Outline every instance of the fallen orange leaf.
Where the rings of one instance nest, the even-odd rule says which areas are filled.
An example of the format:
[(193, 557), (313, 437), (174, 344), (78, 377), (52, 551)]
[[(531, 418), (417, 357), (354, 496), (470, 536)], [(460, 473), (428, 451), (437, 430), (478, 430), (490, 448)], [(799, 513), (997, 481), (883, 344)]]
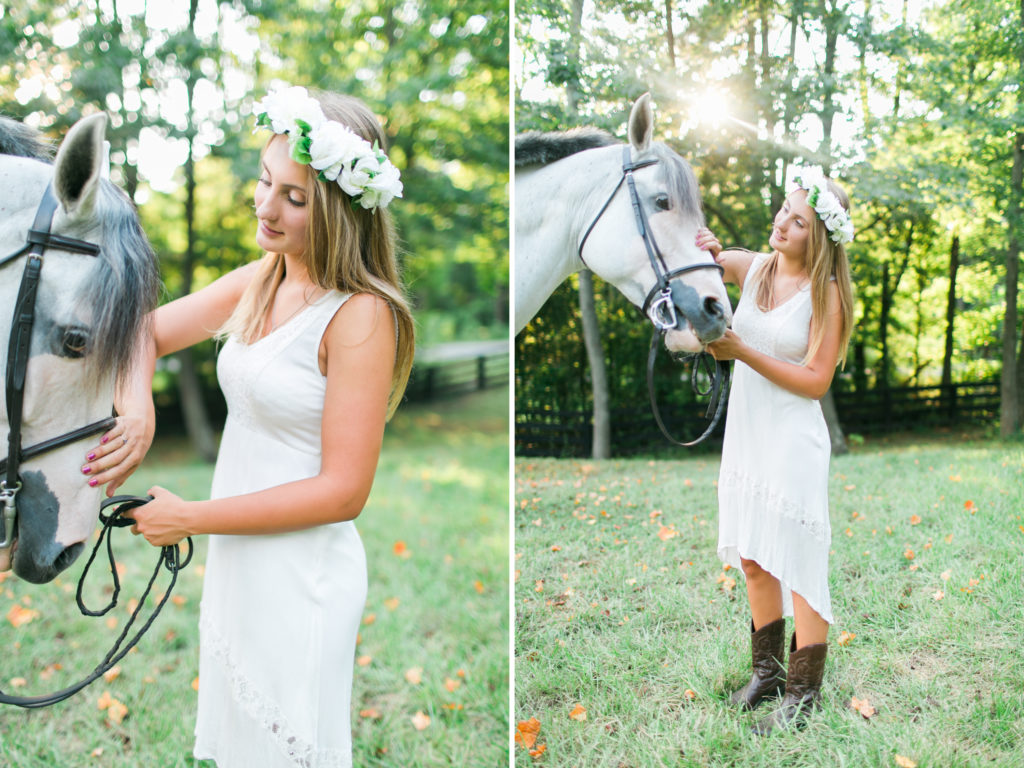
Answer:
[(108, 691), (104, 691), (99, 698), (97, 702), (98, 709), (103, 710), (107, 709), (110, 705), (113, 699)]
[(399, 598), (393, 597), (384, 601), (384, 605), (390, 610), (394, 611), (399, 606), (400, 602)]
[(373, 624), (376, 619), (376, 615), (373, 613), (371, 613), (366, 615), (363, 619), (362, 623), (367, 626)]
[(200, 680), (198, 676), (196, 676), (193, 680), (191, 684), (191, 686), (193, 690), (198, 691), (199, 689), (199, 684)]
[(662, 541), (666, 541), (678, 535), (678, 532), (672, 528), (662, 525), (659, 530), (658, 534), (658, 538), (662, 540)]
[(416, 730), (421, 731), (429, 727), (431, 721), (430, 717), (421, 711), (417, 711), (415, 715), (410, 718)]
[(408, 556), (409, 552), (407, 546), (404, 541), (399, 540), (394, 544), (393, 549), (394, 555), (402, 557)]
[(33, 609), (23, 607), (22, 605), (16, 603), (11, 607), (6, 616), (7, 620), (16, 628), (28, 623), (39, 617), (39, 613)]
[(696, 697), (696, 693), (690, 689), (686, 689), (684, 692), (684, 697), (689, 700), (693, 701)]
[(944, 592), (941, 590), (936, 590), (938, 591), (934, 592), (932, 596), (934, 600), (938, 601), (943, 599), (944, 597)]
[(448, 692), (453, 692), (461, 686), (461, 682), (450, 678), (445, 678), (444, 686)]
[(865, 719), (869, 719), (877, 713), (877, 711), (870, 703), (868, 699), (859, 699), (856, 697), (852, 697), (850, 704), (850, 706), (860, 713)]
[(546, 744), (540, 744), (534, 749), (529, 750), (530, 756), (534, 759), (536, 759), (543, 755), (546, 750)]
[(474, 582), (474, 588), (478, 593), (482, 594), (484, 591), (484, 585), (479, 579)]
[(107, 718), (116, 724), (120, 724), (128, 713), (128, 709), (123, 703), (116, 699), (113, 699), (107, 709)]
[(574, 708), (569, 714), (569, 718), (582, 722), (586, 720), (587, 716), (586, 710), (578, 703)]
[(372, 655), (360, 655), (356, 660), (357, 665), (365, 667), (369, 665), (372, 661)]
[(914, 551), (908, 548), (904, 553), (904, 557), (909, 560), (913, 560), (915, 556)]
[(423, 671), (422, 667), (414, 667), (409, 669), (405, 673), (405, 678), (410, 684), (417, 685), (422, 682), (422, 675)]
[(840, 634), (837, 642), (841, 646), (847, 646), (856, 636), (856, 634), (843, 630)]
[(968, 500), (964, 502), (964, 509), (972, 514), (976, 512), (977, 508), (975, 504), (972, 500)]
[(917, 525), (921, 522), (921, 518), (919, 515), (915, 514), (910, 517), (910, 521), (911, 525)]
[(903, 755), (895, 754), (895, 761), (896, 765), (900, 768), (916, 768), (917, 764), (915, 761), (907, 757), (901, 756)]
[(527, 721), (521, 721), (516, 724), (515, 743), (529, 750), (533, 748), (538, 737), (541, 724), (537, 718), (532, 717)]
[(120, 675), (121, 671), (120, 666), (114, 666), (114, 667), (105, 672), (103, 675), (104, 680), (109, 683), (116, 679)]
[(361, 718), (378, 719), (382, 717), (380, 712), (374, 708), (369, 708), (360, 710), (359, 714)]

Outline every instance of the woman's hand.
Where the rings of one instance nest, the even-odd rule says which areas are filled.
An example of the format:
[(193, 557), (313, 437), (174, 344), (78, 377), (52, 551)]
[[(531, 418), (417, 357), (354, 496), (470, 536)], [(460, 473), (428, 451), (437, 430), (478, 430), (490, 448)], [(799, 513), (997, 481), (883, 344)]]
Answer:
[(141, 535), (153, 546), (167, 546), (172, 545), (195, 533), (189, 522), (189, 513), (190, 503), (161, 487), (155, 486), (148, 491), (153, 500), (144, 505), (135, 508), (131, 513), (137, 523), (131, 527), (132, 534)]
[(701, 228), (698, 232), (695, 240), (697, 247), (703, 250), (708, 250), (717, 261), (720, 254), (723, 248), (720, 242), (708, 228)]
[(717, 340), (708, 344), (707, 349), (717, 361), (740, 359), (742, 353), (747, 347), (740, 337), (731, 329), (727, 329), (724, 336)]
[(155, 427), (152, 421), (144, 416), (129, 413), (117, 417), (114, 426), (101, 437), (100, 444), (88, 451), (82, 471), (88, 479), (88, 485), (93, 486), (107, 484), (106, 495), (111, 497), (119, 486), (123, 484), (141, 463), (152, 443)]

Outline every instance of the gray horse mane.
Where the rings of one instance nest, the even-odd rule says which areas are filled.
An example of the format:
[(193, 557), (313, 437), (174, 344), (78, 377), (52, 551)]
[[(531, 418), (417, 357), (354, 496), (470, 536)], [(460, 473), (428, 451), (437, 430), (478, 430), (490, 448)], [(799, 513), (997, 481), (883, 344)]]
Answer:
[(0, 154), (29, 158), (47, 162), (51, 161), (54, 153), (54, 146), (37, 129), (0, 115)]
[(619, 143), (610, 133), (591, 127), (581, 127), (562, 132), (549, 132), (531, 131), (518, 135), (515, 140), (515, 167), (549, 164), (586, 150), (613, 145)]
[[(583, 127), (561, 132), (527, 132), (515, 137), (515, 167), (549, 164), (586, 150), (620, 144), (610, 133), (590, 127)], [(701, 226), (704, 222), (704, 217), (698, 182), (690, 165), (669, 146), (661, 142), (652, 142), (648, 150), (635, 159), (640, 160), (654, 155), (663, 171), (672, 208), (679, 208), (686, 214), (696, 218)]]
[[(96, 380), (105, 372), (113, 369), (121, 379), (128, 374), (141, 327), (158, 300), (159, 280), (156, 257), (141, 227), (135, 206), (125, 193), (109, 181), (102, 180), (97, 190), (93, 214), (102, 231), (98, 269), (92, 270), (82, 301), (93, 321), (91, 353), (85, 357)], [(0, 116), (0, 154), (27, 157), (52, 165), (53, 148), (36, 129)]]

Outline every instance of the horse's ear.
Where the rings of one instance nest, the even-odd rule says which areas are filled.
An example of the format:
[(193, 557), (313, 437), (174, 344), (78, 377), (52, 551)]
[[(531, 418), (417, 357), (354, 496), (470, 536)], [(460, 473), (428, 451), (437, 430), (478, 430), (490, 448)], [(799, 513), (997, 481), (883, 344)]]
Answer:
[(87, 213), (91, 210), (105, 161), (104, 142), (107, 117), (103, 112), (80, 119), (69, 131), (59, 149), (54, 164), (54, 191), (68, 215), (74, 217)]
[(635, 103), (632, 109), (628, 126), (628, 137), (631, 145), (639, 152), (646, 150), (650, 145), (653, 133), (654, 121), (650, 93), (643, 94)]

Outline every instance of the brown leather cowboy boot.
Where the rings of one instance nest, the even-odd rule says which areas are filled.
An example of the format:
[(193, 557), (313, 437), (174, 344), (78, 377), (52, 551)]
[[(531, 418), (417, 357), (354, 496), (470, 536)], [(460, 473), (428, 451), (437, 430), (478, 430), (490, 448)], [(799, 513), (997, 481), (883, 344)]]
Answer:
[(785, 647), (785, 620), (781, 618), (755, 631), (753, 621), (751, 622), (752, 676), (749, 682), (741, 689), (731, 694), (730, 699), (731, 703), (745, 710), (752, 710), (767, 698), (780, 695), (785, 688), (785, 669), (783, 663)]
[(808, 713), (819, 705), (821, 686), (827, 652), (827, 643), (813, 644), (795, 650), (796, 638), (795, 632), (791, 641), (789, 661), (785, 687), (785, 694), (778, 709), (767, 717), (759, 721), (752, 729), (756, 735), (768, 735), (777, 729), (782, 730), (792, 727), (802, 727)]

